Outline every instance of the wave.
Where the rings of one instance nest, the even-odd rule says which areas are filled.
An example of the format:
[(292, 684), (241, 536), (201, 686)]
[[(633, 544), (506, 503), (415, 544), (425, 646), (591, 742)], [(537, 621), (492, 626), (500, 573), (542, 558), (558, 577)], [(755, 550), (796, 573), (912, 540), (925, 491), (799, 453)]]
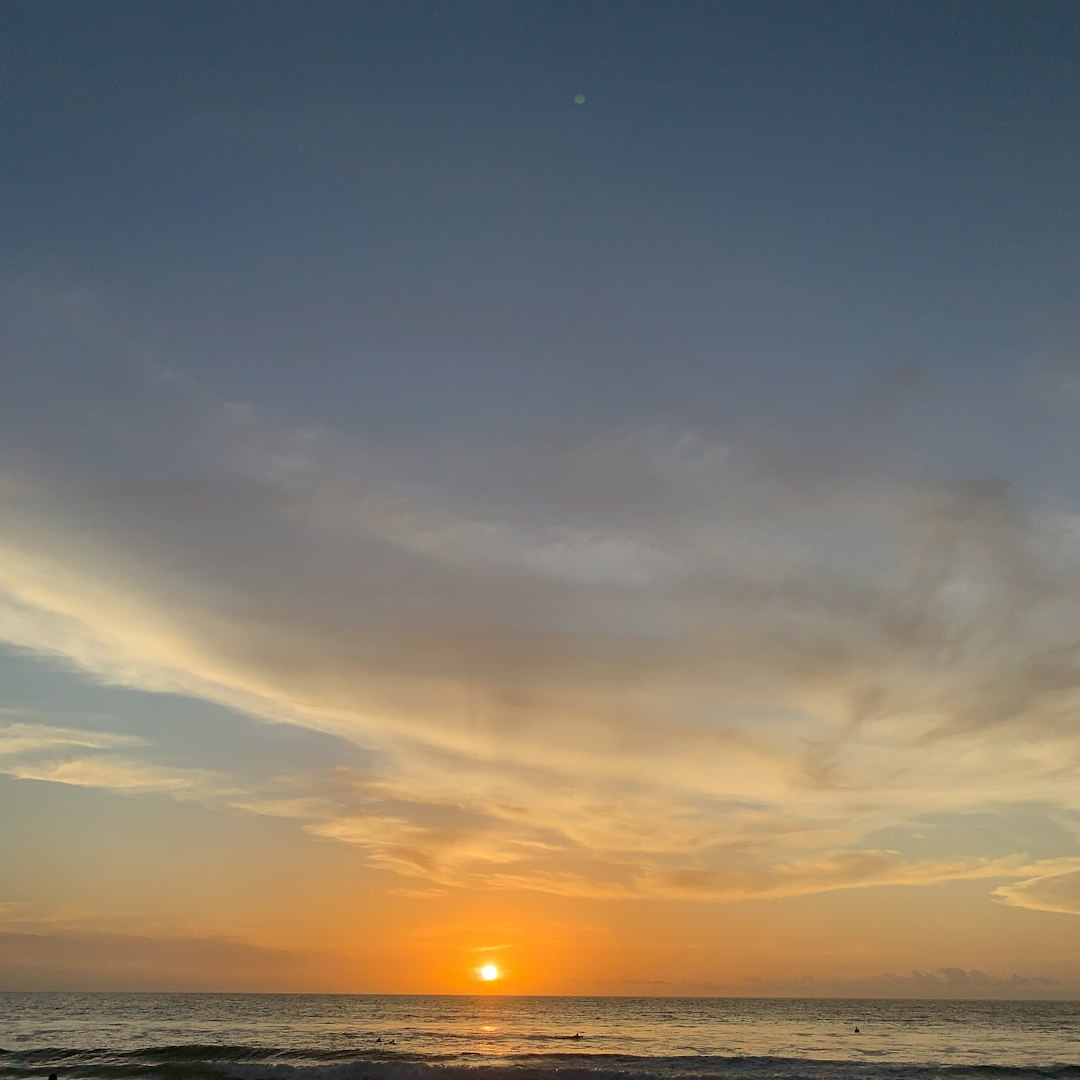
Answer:
[(1018, 1067), (991, 1064), (907, 1064), (841, 1059), (833, 1060), (743, 1055), (721, 1056), (691, 1055), (656, 1057), (587, 1052), (515, 1053), (495, 1058), (480, 1053), (424, 1054), (396, 1048), (368, 1049), (359, 1057), (355, 1050), (299, 1049), (249, 1045), (184, 1044), (120, 1051), (103, 1048), (0, 1050), (0, 1077), (21, 1080), (41, 1077), (44, 1072), (55, 1072), (61, 1080), (331, 1080), (1080, 1080), (1080, 1065), (1058, 1063), (1035, 1067)]

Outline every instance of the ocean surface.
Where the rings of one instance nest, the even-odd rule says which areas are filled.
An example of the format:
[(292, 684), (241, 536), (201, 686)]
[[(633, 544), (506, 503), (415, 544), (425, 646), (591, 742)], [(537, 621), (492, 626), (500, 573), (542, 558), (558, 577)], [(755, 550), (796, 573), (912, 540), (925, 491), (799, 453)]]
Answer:
[(693, 1080), (700, 1077), (733, 1080), (901, 1080), (905, 1078), (1080, 1078), (1080, 1002), (1001, 1002), (681, 998), (612, 998), (163, 994), (2, 993), (0, 999), (0, 1078), (47, 1077), (113, 1080), (447, 1080)]

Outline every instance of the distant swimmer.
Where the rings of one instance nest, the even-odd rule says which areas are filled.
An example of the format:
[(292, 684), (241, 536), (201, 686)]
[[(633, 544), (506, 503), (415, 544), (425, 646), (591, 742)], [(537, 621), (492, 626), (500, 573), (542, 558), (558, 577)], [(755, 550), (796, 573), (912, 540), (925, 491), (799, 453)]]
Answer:
[(374, 1041), (378, 1044), (383, 1042), (382, 1038), (381, 1036)]
[(860, 1029), (857, 1025), (856, 1027), (855, 1025), (853, 1034), (858, 1034), (860, 1033)]
[(579, 1039), (583, 1038), (582, 1032), (578, 1032), (571, 1038), (575, 1039)]

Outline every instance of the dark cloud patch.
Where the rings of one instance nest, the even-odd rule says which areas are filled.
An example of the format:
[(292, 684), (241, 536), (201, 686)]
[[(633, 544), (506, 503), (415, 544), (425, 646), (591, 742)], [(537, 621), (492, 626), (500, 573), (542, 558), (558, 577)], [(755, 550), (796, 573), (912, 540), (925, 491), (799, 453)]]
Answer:
[(268, 947), (222, 937), (160, 937), (78, 930), (49, 933), (0, 932), (0, 981), (11, 990), (51, 990), (78, 989), (115, 990), (240, 991), (276, 988), (284, 985), (315, 988), (325, 984), (326, 971), (335, 967), (331, 956)]
[(967, 970), (956, 967), (942, 967), (934, 970), (852, 977), (821, 977), (749, 978), (740, 982), (673, 980), (623, 980), (603, 984), (612, 988), (625, 987), (632, 992), (665, 995), (681, 994), (711, 996), (921, 999), (957, 998), (962, 999), (1027, 999), (1072, 1000), (1080, 989), (1080, 983), (1035, 975), (991, 975), (976, 969)]

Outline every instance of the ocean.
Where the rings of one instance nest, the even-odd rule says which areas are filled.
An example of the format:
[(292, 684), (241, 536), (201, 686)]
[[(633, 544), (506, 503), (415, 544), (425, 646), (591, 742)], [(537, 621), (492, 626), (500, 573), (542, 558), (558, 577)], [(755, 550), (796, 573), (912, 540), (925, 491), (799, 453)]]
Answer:
[(1080, 1079), (1080, 1002), (665, 998), (503, 997), (208, 994), (0, 993), (0, 1077), (22, 1080), (57, 1073), (60, 1080), (449, 1080), (707, 1080), (886, 1080), (995, 1077)]

